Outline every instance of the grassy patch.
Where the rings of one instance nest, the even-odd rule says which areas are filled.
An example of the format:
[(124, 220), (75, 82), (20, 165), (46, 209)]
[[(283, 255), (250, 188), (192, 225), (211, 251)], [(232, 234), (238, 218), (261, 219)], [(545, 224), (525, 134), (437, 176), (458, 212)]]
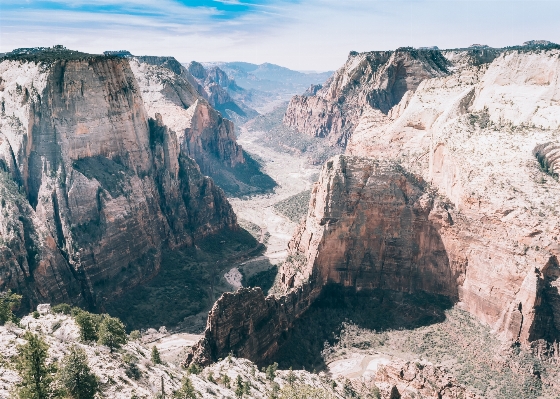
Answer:
[(310, 199), (311, 194), (311, 190), (306, 190), (274, 204), (274, 209), (281, 214), (285, 216), (293, 222), (299, 223), (304, 216), (306, 216)]
[[(224, 284), (219, 284), (220, 277), (227, 268), (231, 267), (231, 259), (247, 254), (259, 244), (245, 229), (236, 232), (224, 231), (220, 234), (206, 238), (200, 242), (196, 246), (174, 251), (163, 251), (161, 268), (156, 277), (144, 284), (136, 287), (119, 297), (105, 304), (105, 309), (109, 314), (119, 317), (126, 325), (129, 331), (137, 329), (162, 326), (173, 327), (177, 325), (186, 318), (209, 308), (213, 303), (212, 297), (216, 298), (228, 288)], [(212, 285), (215, 289), (212, 296)]]

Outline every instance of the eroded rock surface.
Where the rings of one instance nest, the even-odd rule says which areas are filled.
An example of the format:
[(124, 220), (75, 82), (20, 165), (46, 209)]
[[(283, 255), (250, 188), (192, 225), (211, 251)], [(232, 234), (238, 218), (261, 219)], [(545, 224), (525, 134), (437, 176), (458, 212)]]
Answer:
[(236, 218), (222, 191), (208, 178), (204, 177), (196, 163), (181, 146), (175, 132), (167, 127), (158, 113), (152, 120), (144, 105), (141, 88), (127, 60), (90, 55), (81, 59), (67, 60), (60, 56), (49, 62), (5, 60), (0, 63), (1, 103), (0, 127), (2, 210), (0, 214), (0, 290), (11, 288), (23, 293), (27, 302), (34, 303), (63, 301), (94, 306), (155, 274), (159, 268), (161, 248), (191, 245), (197, 240), (223, 229), (237, 229)]

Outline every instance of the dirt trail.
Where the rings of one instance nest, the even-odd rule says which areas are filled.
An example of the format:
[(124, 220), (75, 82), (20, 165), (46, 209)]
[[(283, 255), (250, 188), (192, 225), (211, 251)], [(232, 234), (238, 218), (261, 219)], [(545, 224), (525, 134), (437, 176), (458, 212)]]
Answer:
[(287, 256), (287, 245), (297, 225), (286, 217), (276, 212), (273, 205), (282, 200), (308, 189), (312, 186), (313, 177), (319, 172), (319, 167), (307, 164), (307, 157), (278, 152), (273, 149), (260, 144), (264, 132), (253, 131), (249, 132), (246, 128), (241, 127), (242, 132), (237, 141), (249, 153), (258, 155), (264, 162), (264, 171), (276, 181), (278, 185), (273, 193), (254, 196), (247, 199), (231, 198), (229, 199), (239, 219), (243, 219), (258, 225), (261, 229), (261, 242), (265, 242), (265, 236), (268, 232), (267, 249), (263, 256), (243, 262), (245, 273), (251, 264), (260, 264), (256, 260), (264, 261), (268, 260), (273, 265), (282, 262)]

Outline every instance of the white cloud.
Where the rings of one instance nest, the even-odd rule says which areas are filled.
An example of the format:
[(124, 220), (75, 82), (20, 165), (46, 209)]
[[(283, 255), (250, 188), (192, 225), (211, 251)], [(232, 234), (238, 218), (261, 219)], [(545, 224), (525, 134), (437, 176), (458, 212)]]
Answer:
[[(109, 49), (125, 48), (136, 54), (173, 55), (181, 61), (197, 60), (201, 61), (238, 60), (260, 63), (267, 61), (297, 69), (312, 70), (335, 69), (344, 62), (350, 50), (360, 51), (393, 49), (402, 46), (421, 46), (436, 45), (442, 48), (467, 46), (476, 42), (497, 46), (514, 45), (530, 39), (544, 39), (560, 42), (560, 25), (555, 20), (560, 13), (560, 1), (442, 1), (306, 0), (298, 4), (281, 0), (274, 3), (252, 7), (250, 12), (231, 18), (216, 18), (222, 12), (212, 7), (186, 7), (172, 0), (148, 1), (85, 0), (67, 1), (65, 11), (5, 8), (9, 0), (0, 0), (0, 51), (8, 51), (15, 47), (48, 46), (59, 43), (82, 51), (99, 52)], [(82, 10), (85, 6), (116, 6), (116, 11), (102, 13)], [(243, 3), (243, 0), (218, 0), (224, 4)]]

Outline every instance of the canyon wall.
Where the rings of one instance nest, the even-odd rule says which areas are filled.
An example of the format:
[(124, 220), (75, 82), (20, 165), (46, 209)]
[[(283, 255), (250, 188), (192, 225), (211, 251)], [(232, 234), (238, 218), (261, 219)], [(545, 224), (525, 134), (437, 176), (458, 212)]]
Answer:
[(438, 50), (417, 50), (410, 48), (401, 48), (394, 51), (355, 53), (351, 52), (346, 63), (313, 95), (293, 96), (284, 117), (284, 123), (288, 126), (296, 128), (301, 133), (319, 137), (327, 137), (333, 145), (345, 146), (355, 127), (362, 113), (362, 108), (366, 105), (386, 113), (401, 100), (407, 91), (416, 89), (420, 82), (426, 79), (447, 75), (450, 64)]
[[(239, 195), (270, 190), (276, 184), (270, 178), (262, 173), (258, 164), (249, 158), (237, 143), (234, 124), (212, 106), (212, 98), (206, 90), (205, 81), (198, 79), (172, 57), (136, 57), (130, 60), (131, 68), (138, 83), (148, 115), (153, 118), (159, 113), (163, 123), (176, 133), (181, 151), (195, 160), (204, 174), (212, 177), (215, 182), (229, 194)], [(211, 76), (199, 63), (202, 72), (195, 68), (191, 68), (198, 77), (201, 73)]]
[[(361, 108), (361, 116), (347, 147), (347, 154), (335, 157), (324, 164), (319, 180), (313, 188), (307, 218), (298, 228), (289, 245), (289, 257), (279, 270), (275, 293), (286, 294), (310, 285), (314, 286), (311, 302), (323, 285), (331, 282), (361, 290), (377, 288), (406, 292), (423, 291), (447, 296), (491, 328), (505, 342), (517, 342), (526, 347), (560, 340), (560, 267), (558, 261), (560, 253), (558, 211), (560, 207), (560, 186), (556, 172), (560, 107), (560, 49), (527, 49), (495, 53), (490, 63), (468, 61), (448, 75), (422, 81), (414, 91), (407, 91), (396, 105), (386, 113), (368, 105)], [(219, 326), (209, 319), (208, 326), (215, 328), (210, 337), (220, 337)], [(231, 307), (240, 305), (231, 299)], [(226, 307), (221, 314), (231, 314)]]
[(210, 179), (203, 176), (198, 166), (181, 147), (175, 132), (167, 127), (158, 113), (151, 119), (144, 105), (142, 90), (127, 60), (100, 56), (66, 57), (64, 52), (38, 61), (34, 59), (5, 59), (0, 64), (0, 156), (2, 204), (0, 215), (0, 290), (11, 288), (23, 293), (27, 304), (63, 301), (92, 307), (157, 273), (162, 249), (191, 245), (198, 240), (221, 230), (238, 228), (235, 215), (223, 193)]

